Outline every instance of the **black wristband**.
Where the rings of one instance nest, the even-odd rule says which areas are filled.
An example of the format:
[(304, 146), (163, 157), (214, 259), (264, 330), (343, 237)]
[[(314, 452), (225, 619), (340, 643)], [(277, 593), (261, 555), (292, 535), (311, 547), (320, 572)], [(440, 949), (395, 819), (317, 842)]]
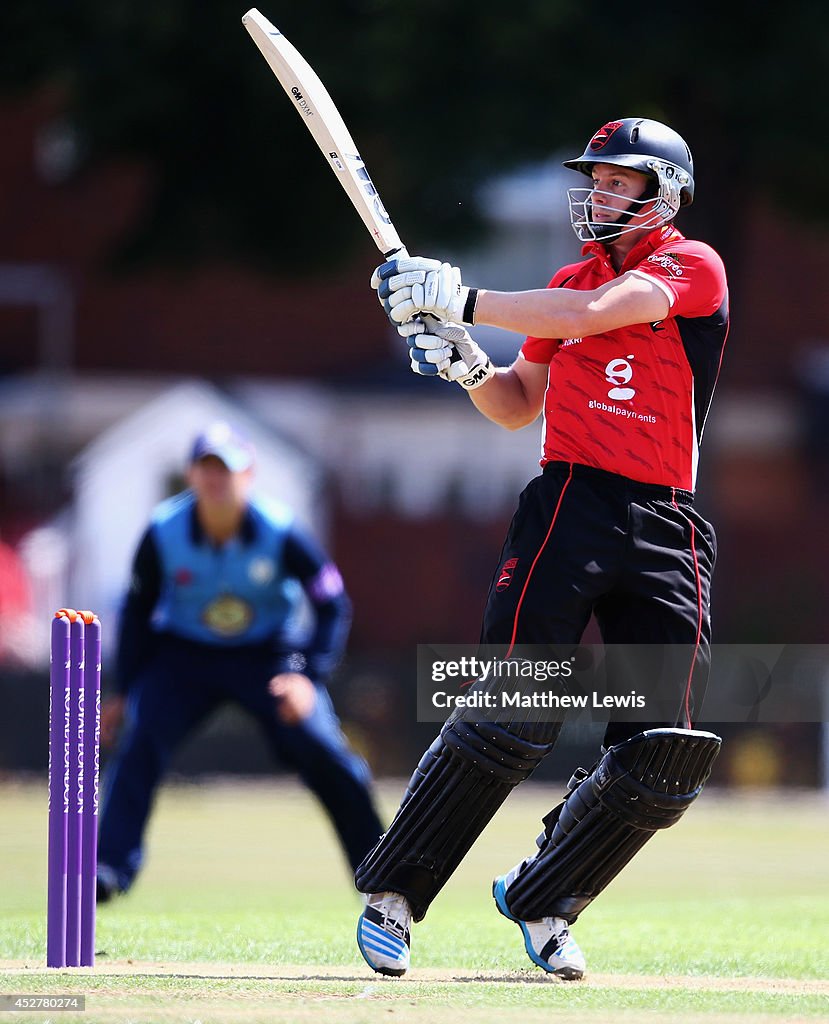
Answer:
[(478, 289), (469, 287), (467, 296), (463, 311), (463, 322), (474, 326), (475, 320), (474, 318), (478, 295)]

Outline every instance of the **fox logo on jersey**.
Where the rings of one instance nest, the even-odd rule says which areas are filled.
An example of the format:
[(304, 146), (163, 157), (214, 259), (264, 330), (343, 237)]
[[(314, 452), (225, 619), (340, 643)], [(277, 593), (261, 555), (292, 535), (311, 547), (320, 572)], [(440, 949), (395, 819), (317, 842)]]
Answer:
[(622, 125), (622, 121), (610, 121), (598, 130), (589, 143), (590, 150), (596, 151), (602, 149), (607, 143), (615, 131)]
[(496, 584), (496, 590), (500, 592), (508, 589), (512, 580), (512, 576), (515, 568), (518, 562), (518, 558), (513, 558), (506, 560), (498, 573), (498, 578)]

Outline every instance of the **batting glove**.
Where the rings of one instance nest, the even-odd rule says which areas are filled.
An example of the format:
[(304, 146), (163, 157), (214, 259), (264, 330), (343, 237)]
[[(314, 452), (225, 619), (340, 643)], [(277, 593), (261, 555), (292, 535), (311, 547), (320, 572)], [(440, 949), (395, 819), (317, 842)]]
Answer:
[(426, 376), (438, 376), (445, 380), (455, 382), (468, 391), (475, 390), (496, 373), (488, 356), (471, 337), (463, 326), (451, 323), (441, 323), (428, 315), (424, 321), (409, 322), (398, 326), (398, 332), (408, 341), (412, 372)]
[(447, 263), (420, 257), (391, 260), (377, 268), (372, 276), (371, 283), (390, 320), (395, 326), (407, 322), (420, 313), (430, 314), (441, 321), (472, 324), (479, 290), (462, 286), (459, 269)]

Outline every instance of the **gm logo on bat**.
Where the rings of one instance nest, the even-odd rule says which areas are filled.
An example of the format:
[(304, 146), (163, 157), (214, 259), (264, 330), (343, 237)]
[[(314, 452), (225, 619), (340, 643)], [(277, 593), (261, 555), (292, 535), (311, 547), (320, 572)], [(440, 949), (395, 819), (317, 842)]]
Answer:
[(314, 113), (313, 109), (311, 108), (298, 88), (295, 86), (291, 88), (291, 92), (300, 110), (308, 117), (312, 117)]

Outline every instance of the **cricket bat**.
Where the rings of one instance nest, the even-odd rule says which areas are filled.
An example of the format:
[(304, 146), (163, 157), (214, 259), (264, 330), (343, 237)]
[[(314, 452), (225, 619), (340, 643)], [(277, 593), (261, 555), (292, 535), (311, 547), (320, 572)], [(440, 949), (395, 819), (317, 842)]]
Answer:
[(242, 22), (295, 107), (338, 179), (384, 257), (388, 259), (394, 255), (404, 259), (408, 254), (382, 202), (348, 129), (321, 80), (300, 53), (273, 24), (254, 7), (243, 16)]

